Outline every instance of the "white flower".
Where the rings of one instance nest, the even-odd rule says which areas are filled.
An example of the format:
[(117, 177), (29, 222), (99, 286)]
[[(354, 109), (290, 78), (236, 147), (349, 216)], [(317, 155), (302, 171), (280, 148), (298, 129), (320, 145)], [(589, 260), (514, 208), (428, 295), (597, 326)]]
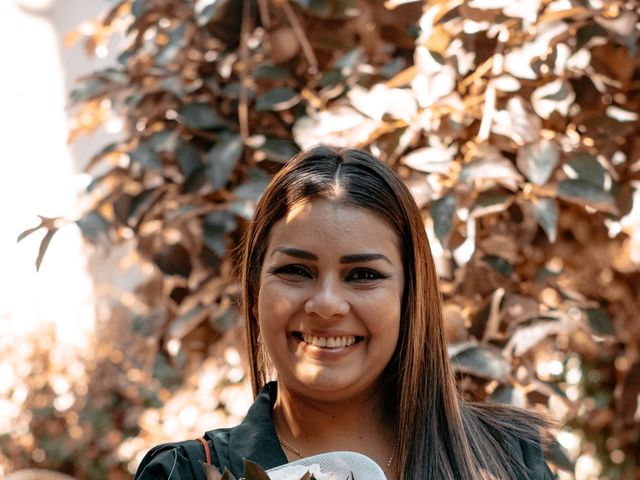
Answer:
[(294, 465), (282, 468), (268, 473), (270, 480), (299, 480), (308, 472), (314, 475), (317, 480), (338, 480), (332, 475), (322, 472), (319, 464), (313, 464), (308, 466), (300, 465)]

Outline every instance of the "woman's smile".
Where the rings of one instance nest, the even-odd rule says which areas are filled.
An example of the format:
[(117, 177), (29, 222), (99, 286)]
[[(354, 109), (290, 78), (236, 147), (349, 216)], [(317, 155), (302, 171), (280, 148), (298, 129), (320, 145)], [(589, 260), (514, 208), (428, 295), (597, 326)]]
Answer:
[(333, 349), (349, 347), (355, 344), (357, 338), (363, 338), (352, 335), (330, 336), (329, 337), (319, 336), (307, 333), (297, 332), (293, 332), (293, 336), (300, 339), (305, 343), (309, 345), (321, 348), (326, 348)]
[(274, 225), (269, 240), (261, 273), (257, 315), (262, 339), (278, 374), (279, 384), (302, 395), (319, 395), (330, 394), (332, 398), (362, 394), (373, 390), (395, 350), (399, 333), (401, 300), (404, 286), (402, 261), (397, 237), (380, 217), (364, 209), (322, 199), (315, 199), (297, 205), (281, 220)]
[(310, 333), (292, 332), (291, 335), (294, 341), (298, 343), (298, 349), (300, 349), (300, 354), (321, 362), (337, 361), (344, 356), (353, 352), (365, 337), (358, 335), (315, 335)]

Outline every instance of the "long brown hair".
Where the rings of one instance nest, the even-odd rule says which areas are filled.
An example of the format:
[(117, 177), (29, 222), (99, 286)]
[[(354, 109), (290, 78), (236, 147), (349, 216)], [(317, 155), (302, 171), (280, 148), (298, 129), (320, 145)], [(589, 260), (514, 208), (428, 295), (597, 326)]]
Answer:
[(259, 336), (259, 326), (254, 312), (258, 296), (260, 272), (271, 228), (296, 202), (313, 197), (323, 197), (372, 211), (389, 224), (400, 240), (405, 279), (398, 346), (383, 376), (382, 410), (393, 420), (398, 447), (393, 476), (399, 479), (506, 479), (527, 477), (525, 469), (504, 445), (505, 435), (512, 434), (527, 441), (536, 441), (537, 427), (545, 423), (534, 415), (508, 407), (469, 405), (460, 399), (449, 361), (443, 323), (442, 304), (434, 263), (420, 212), (405, 184), (392, 169), (363, 151), (318, 146), (297, 154), (273, 179), (258, 204), (245, 238), (242, 262), (243, 308), (254, 395), (274, 376)]

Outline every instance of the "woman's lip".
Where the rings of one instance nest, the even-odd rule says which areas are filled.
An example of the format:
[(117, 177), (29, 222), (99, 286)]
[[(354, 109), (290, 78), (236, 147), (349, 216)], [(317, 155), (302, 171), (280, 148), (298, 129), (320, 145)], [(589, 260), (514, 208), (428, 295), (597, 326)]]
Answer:
[(335, 347), (321, 346), (309, 343), (304, 340), (302, 336), (293, 335), (292, 337), (296, 343), (299, 354), (318, 362), (333, 362), (338, 361), (346, 357), (360, 347), (363, 337), (359, 337), (354, 343), (348, 346), (341, 346)]
[(354, 335), (332, 336), (319, 336), (296, 331), (292, 332), (292, 336), (304, 350), (323, 352), (331, 352), (335, 353), (350, 350), (364, 339), (364, 337)]
[(326, 338), (337, 337), (345, 337), (352, 336), (359, 340), (365, 336), (354, 333), (341, 331), (329, 331), (307, 330), (298, 330), (290, 332), (292, 335), (301, 337), (305, 335), (312, 335), (318, 337)]

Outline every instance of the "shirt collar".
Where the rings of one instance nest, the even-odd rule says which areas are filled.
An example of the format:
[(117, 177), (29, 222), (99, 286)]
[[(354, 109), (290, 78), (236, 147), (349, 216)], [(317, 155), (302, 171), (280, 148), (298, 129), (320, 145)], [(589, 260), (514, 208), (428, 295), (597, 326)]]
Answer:
[(270, 382), (262, 388), (241, 424), (231, 430), (229, 441), (229, 460), (231, 472), (244, 472), (244, 458), (248, 459), (258, 464), (266, 470), (288, 463), (288, 461), (281, 447), (273, 424), (272, 413), (277, 395), (277, 382)]

